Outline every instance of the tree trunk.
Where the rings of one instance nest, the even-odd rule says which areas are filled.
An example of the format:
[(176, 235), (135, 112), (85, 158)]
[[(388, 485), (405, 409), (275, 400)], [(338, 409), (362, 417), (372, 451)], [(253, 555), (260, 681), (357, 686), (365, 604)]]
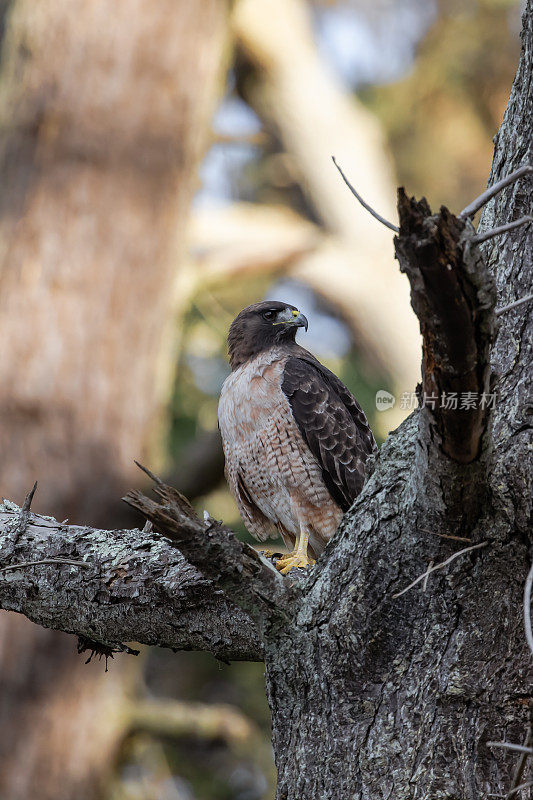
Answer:
[(225, 0), (138, 2), (70, 2), (18, 0), (14, 5), (4, 48), (0, 177), (3, 187), (0, 214), (0, 349), (0, 452), (16, 453), (16, 461), (1, 459), (0, 484), (5, 495), (16, 498), (34, 482), (30, 479), (46, 458), (46, 473), (41, 469), (37, 505), (95, 523), (96, 495), (115, 495), (138, 474), (132, 458), (143, 458), (154, 437), (168, 389), (172, 344), (171, 323), (176, 301), (173, 291), (178, 263), (185, 244), (183, 230), (196, 180), (196, 166), (203, 150), (220, 67), (227, 11)]
[[(14, 0), (9, 13), (1, 66), (0, 230), (0, 494), (21, 500), (38, 476), (39, 490), (35, 503), (61, 518), (95, 522), (120, 510), (119, 494), (137, 478), (133, 459), (155, 453), (172, 369), (172, 329), (176, 304), (173, 288), (185, 242), (184, 231), (214, 101), (220, 87), (228, 13), (227, 0), (131, 1)], [(120, 706), (134, 664), (124, 664), (105, 677), (99, 663), (85, 667), (72, 638), (45, 631), (4, 613), (0, 633), (0, 794), (5, 800), (91, 798), (97, 794), (121, 730)]]
[[(505, 740), (522, 744), (528, 721), (528, 699), (531, 687), (531, 656), (526, 645), (521, 619), (522, 589), (528, 569), (531, 502), (531, 307), (526, 305), (504, 315), (491, 359), (500, 390), (493, 418), (491, 453), (486, 452), (489, 496), (480, 512), (461, 510), (461, 532), (456, 528), (457, 507), (451, 508), (438, 475), (427, 474), (425, 492), (419, 490), (431, 445), (422, 410), (414, 413), (386, 442), (378, 458), (375, 471), (344, 522), (340, 534), (308, 581), (299, 614), (280, 632), (279, 619), (266, 634), (267, 687), (272, 714), (274, 746), (279, 779), (277, 800), (391, 798), (395, 800), (479, 800), (494, 792), (503, 797), (509, 790), (518, 754), (486, 746), (489, 740)], [(529, 1), (524, 18), (523, 52), (505, 118), (497, 138), (491, 184), (523, 164), (532, 164), (533, 6)], [(532, 292), (533, 265), (531, 228), (523, 227), (483, 245), (497, 283), (499, 306)], [(489, 228), (530, 213), (531, 178), (526, 178), (502, 192), (485, 210), (481, 227)], [(431, 575), (424, 592), (420, 584), (401, 597), (393, 596), (432, 563), (440, 562), (465, 545), (441, 537), (459, 533), (487, 546), (459, 557), (448, 569)], [(458, 486), (464, 492), (477, 474), (475, 461)], [(440, 453), (444, 465), (452, 460)]]
[[(531, 498), (531, 305), (501, 308), (532, 293), (533, 255), (529, 228), (521, 227), (480, 244), (466, 209), (456, 217), (445, 208), (433, 215), (425, 201), (417, 202), (399, 191), (400, 228), (394, 244), (401, 269), (409, 278), (413, 305), (423, 335), (423, 389), (430, 393), (475, 393), (475, 408), (448, 407), (438, 395), (434, 407), (426, 403), (393, 432), (370, 466), (372, 473), (341, 527), (309, 575), (283, 577), (266, 560), (217, 521), (197, 518), (184, 497), (155, 479), (156, 501), (131, 491), (125, 499), (154, 523), (157, 533), (144, 533), (138, 547), (150, 554), (149, 599), (160, 627), (156, 642), (169, 646), (168, 621), (185, 611), (201, 617), (200, 626), (178, 630), (179, 644), (244, 658), (264, 655), (278, 777), (277, 800), (393, 800), (475, 800), (505, 795), (529, 774), (517, 768), (517, 753), (491, 746), (497, 739), (522, 744), (530, 719), (531, 658), (522, 627), (522, 589), (529, 566)], [(3, 556), (0, 568), (12, 577), (2, 583), (0, 606), (20, 610), (45, 625), (102, 636), (112, 621), (114, 643), (133, 637), (149, 641), (145, 611), (131, 615), (130, 588), (146, 584), (146, 573), (135, 559), (121, 558), (121, 542), (138, 532), (73, 530), (4, 504), (0, 509)], [(532, 161), (533, 0), (526, 6), (522, 58), (498, 140), (491, 182)], [(485, 230), (528, 215), (532, 172), (511, 184), (487, 206), (481, 225)], [(251, 619), (234, 633), (229, 603)], [(497, 388), (499, 398), (490, 416), (481, 404)], [(65, 559), (81, 560), (71, 577)], [(172, 557), (172, 547), (180, 549), (184, 561)], [(142, 606), (148, 598), (140, 592), (134, 603)], [(501, 313), (494, 314), (496, 289)]]

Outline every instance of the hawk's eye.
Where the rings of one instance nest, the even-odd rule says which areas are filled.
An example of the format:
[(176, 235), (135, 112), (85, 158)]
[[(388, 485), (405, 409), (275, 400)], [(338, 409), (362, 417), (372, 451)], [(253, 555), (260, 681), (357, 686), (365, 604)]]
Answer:
[(264, 311), (262, 315), (264, 319), (269, 321), (273, 320), (276, 314), (276, 312), (271, 310), (269, 311)]

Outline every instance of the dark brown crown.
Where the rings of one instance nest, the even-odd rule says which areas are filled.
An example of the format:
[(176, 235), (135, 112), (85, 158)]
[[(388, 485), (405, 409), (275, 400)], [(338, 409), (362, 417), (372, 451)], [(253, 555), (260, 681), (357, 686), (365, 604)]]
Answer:
[(230, 326), (228, 337), (228, 344), (230, 367), (234, 370), (263, 351), (283, 343), (289, 344), (294, 343), (297, 328), (303, 326), (307, 328), (307, 319), (292, 305), (277, 301), (264, 301), (249, 306), (241, 311)]

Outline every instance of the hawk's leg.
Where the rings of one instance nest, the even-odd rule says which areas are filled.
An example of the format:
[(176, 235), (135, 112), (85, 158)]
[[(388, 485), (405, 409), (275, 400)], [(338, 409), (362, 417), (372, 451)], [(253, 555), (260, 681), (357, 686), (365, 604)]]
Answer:
[(277, 561), (276, 567), (281, 573), (285, 575), (293, 568), (307, 568), (315, 564), (315, 561), (308, 556), (307, 552), (309, 540), (309, 534), (304, 525), (300, 525), (300, 532), (298, 538), (296, 549), (291, 553), (284, 556)]

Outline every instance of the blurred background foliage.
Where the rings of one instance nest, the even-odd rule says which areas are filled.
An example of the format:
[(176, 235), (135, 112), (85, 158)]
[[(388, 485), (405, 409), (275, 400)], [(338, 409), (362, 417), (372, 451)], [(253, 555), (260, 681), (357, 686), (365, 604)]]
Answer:
[[(230, 322), (242, 307), (261, 298), (283, 299), (303, 309), (310, 320), (309, 333), (299, 340), (342, 378), (362, 404), (379, 441), (409, 412), (398, 408), (378, 413), (374, 398), (379, 388), (396, 394), (415, 390), (419, 361), (418, 338), (407, 295), (393, 258), (391, 237), (362, 211), (343, 185), (328, 157), (335, 154), (362, 195), (384, 215), (394, 219), (395, 186), (405, 185), (408, 192), (458, 211), (483, 189), (490, 166), (493, 139), (502, 117), (519, 56), (520, 3), (513, 0), (325, 0), (237, 0), (227, 7), (225, 59), (218, 87), (218, 105), (210, 123), (209, 142), (198, 173), (187, 238), (176, 272), (172, 330), (166, 331), (173, 364), (166, 367), (163, 411), (150, 430), (144, 457), (196, 503), (249, 539), (223, 481), (223, 464), (216, 422), (218, 394), (228, 372), (225, 339)], [(145, 648), (121, 704), (121, 727), (100, 795), (108, 800), (265, 800), (274, 796), (274, 775), (269, 742), (269, 722), (261, 664), (220, 664), (206, 654), (177, 653)], [(73, 521), (93, 521), (89, 512), (73, 516)]]
[[(515, 71), (519, 49), (520, 5), (512, 0), (401, 2), (353, 0), (346, 2), (309, 2), (315, 48), (348, 93), (354, 93), (380, 122), (394, 163), (395, 185), (405, 185), (410, 194), (427, 196), (431, 206), (445, 205), (458, 212), (485, 183), (492, 155), (492, 138), (498, 129)], [(198, 281), (181, 320), (180, 352), (171, 409), (170, 457), (179, 464), (192, 441), (215, 429), (218, 395), (227, 371), (225, 339), (230, 322), (242, 307), (259, 298), (282, 298), (304, 309), (313, 322), (304, 344), (338, 374), (361, 401), (380, 442), (387, 433), (374, 404), (376, 388), (394, 389), (394, 377), (358, 343), (357, 322), (317, 286), (292, 277), (294, 253), (285, 262), (269, 265), (260, 251), (257, 266), (252, 262), (255, 254), (251, 248), (247, 267), (235, 266), (235, 281), (216, 276), (214, 280)], [(253, 203), (284, 209), (295, 213), (320, 227), (322, 223), (306, 193), (305, 176), (300, 176), (293, 155), (285, 149), (275, 127), (256, 113), (250, 92), (261, 91), (260, 81), (251, 79), (250, 59), (244, 55), (237, 38), (224, 94), (213, 121), (213, 141), (200, 170), (201, 183), (194, 202), (200, 216), (232, 204)], [(224, 489), (217, 487), (215, 495), (202, 495), (200, 502), (237, 527), (239, 517)], [(409, 391), (415, 388), (406, 380), (402, 390)], [(351, 209), (355, 215), (361, 213), (354, 201)], [(350, 196), (342, 196), (342, 203), (352, 204)], [(312, 86), (301, 89), (312, 95)]]

